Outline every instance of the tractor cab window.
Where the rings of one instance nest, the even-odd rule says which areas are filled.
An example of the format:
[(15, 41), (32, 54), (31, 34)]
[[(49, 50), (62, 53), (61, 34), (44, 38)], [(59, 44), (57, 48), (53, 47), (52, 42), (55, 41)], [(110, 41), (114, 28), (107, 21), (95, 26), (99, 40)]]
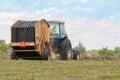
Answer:
[(66, 31), (63, 23), (61, 23), (60, 26), (61, 30), (61, 34), (64, 35), (66, 34)]
[(51, 34), (52, 36), (56, 36), (59, 35), (59, 24), (55, 23), (49, 23), (50, 27)]

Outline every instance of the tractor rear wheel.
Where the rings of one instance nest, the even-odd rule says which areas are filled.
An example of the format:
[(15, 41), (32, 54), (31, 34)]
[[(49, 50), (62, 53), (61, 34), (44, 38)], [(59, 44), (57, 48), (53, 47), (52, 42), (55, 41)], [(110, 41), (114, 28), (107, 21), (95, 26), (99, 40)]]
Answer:
[(51, 60), (51, 54), (49, 50), (45, 50), (45, 51), (43, 55), (43, 60)]
[(68, 60), (72, 58), (72, 54), (71, 43), (69, 39), (64, 39), (62, 43), (61, 44), (61, 48), (60, 46), (61, 51), (60, 52), (60, 56), (62, 60)]

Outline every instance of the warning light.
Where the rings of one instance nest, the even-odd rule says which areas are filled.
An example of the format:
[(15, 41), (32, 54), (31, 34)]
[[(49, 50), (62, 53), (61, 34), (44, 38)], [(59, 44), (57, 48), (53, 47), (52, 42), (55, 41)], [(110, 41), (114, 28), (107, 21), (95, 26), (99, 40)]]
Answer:
[(26, 47), (25, 41), (22, 41), (20, 45), (20, 47), (24, 48), (25, 47)]

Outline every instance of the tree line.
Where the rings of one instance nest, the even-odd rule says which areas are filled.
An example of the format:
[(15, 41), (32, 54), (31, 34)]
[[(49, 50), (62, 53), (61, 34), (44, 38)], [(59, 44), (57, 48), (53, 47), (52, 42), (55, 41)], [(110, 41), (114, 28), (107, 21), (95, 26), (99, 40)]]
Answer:
[[(73, 49), (80, 50), (78, 51), (82, 54), (87, 53), (91, 53), (89, 54), (95, 55), (108, 56), (113, 56), (118, 55), (119, 57), (120, 53), (120, 47), (118, 46), (116, 47), (112, 50), (107, 47), (103, 47), (103, 48), (97, 50), (93, 49), (88, 51), (86, 51), (86, 47), (80, 42), (79, 41), (78, 45), (73, 48)], [(4, 43), (6, 42), (2, 40), (2, 42), (0, 39), (0, 54), (6, 54), (10, 53), (11, 48), (10, 45), (11, 44)]]
[(114, 47), (113, 51), (112, 49), (109, 49), (109, 47), (104, 47), (100, 49), (96, 50), (94, 49), (87, 51), (86, 52), (86, 47), (80, 42), (79, 41), (78, 45), (73, 48), (73, 49), (80, 50), (78, 51), (82, 54), (87, 53), (89, 53), (93, 55), (107, 56), (117, 56), (115, 55), (119, 56), (120, 54), (120, 47), (118, 46)]

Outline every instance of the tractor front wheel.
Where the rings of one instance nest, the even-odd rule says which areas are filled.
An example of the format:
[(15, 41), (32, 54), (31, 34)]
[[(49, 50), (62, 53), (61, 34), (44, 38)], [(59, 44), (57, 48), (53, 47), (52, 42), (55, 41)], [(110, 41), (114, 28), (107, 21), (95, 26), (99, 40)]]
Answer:
[(78, 60), (80, 59), (80, 54), (79, 50), (74, 50), (72, 51), (73, 53), (73, 59)]

